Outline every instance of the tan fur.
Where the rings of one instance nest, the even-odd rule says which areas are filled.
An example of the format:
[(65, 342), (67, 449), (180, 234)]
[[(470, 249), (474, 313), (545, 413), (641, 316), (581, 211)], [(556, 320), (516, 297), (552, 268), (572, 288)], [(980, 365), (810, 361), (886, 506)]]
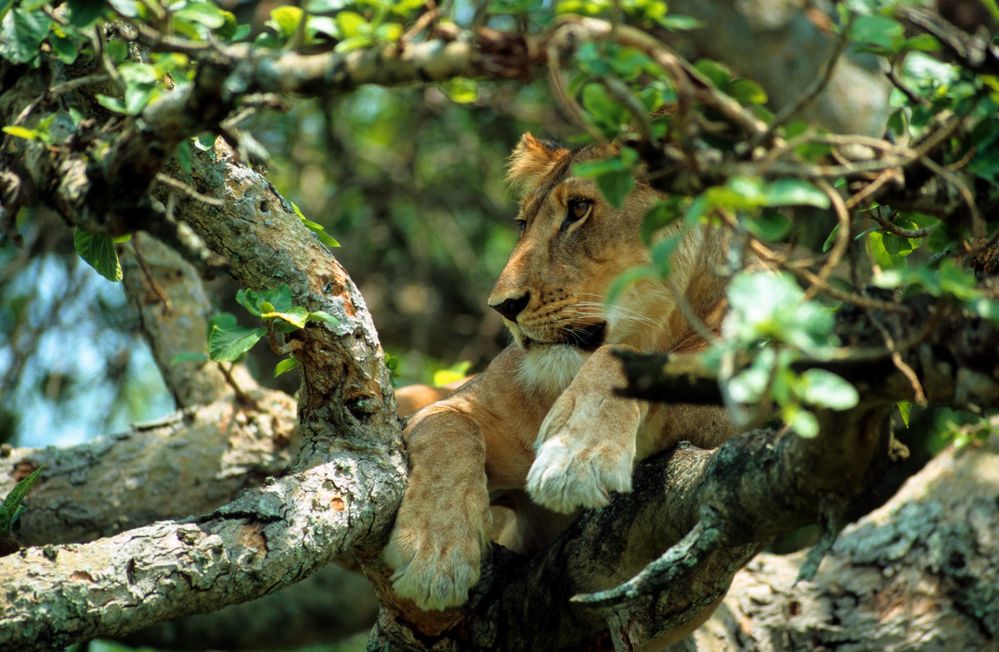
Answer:
[[(710, 328), (717, 329), (723, 315), (725, 282), (713, 272), (724, 260), (724, 243), (720, 230), (704, 227), (691, 231), (673, 253), (668, 283), (645, 279), (629, 289), (609, 311), (603, 302), (611, 282), (625, 270), (650, 261), (639, 235), (640, 220), (661, 196), (640, 180), (619, 211), (607, 204), (593, 180), (572, 177), (571, 164), (612, 154), (609, 147), (593, 147), (573, 152), (540, 141), (526, 134), (511, 157), (508, 179), (524, 192), (518, 217), (527, 224), (488, 300), (492, 306), (530, 294), (521, 312), (505, 322), (516, 342), (493, 360), (486, 370), (451, 396), (424, 408), (412, 418), (405, 432), (412, 470), (409, 485), (384, 557), (396, 571), (392, 582), (396, 592), (429, 610), (462, 604), (479, 575), (482, 552), (490, 532), (504, 543), (522, 548), (545, 543), (564, 522), (540, 507), (564, 514), (607, 504), (611, 493), (630, 491), (634, 463), (685, 438), (700, 446), (713, 447), (731, 433), (732, 426), (719, 408), (654, 404), (620, 398), (612, 390), (626, 384), (614, 348), (642, 351), (697, 350), (706, 346), (675, 305), (680, 294)], [(490, 497), (503, 496), (507, 507), (501, 526), (491, 531)], [(588, 200), (593, 206), (583, 219), (566, 221), (572, 200)], [(572, 333), (586, 333), (604, 323), (604, 340), (594, 348), (590, 340), (573, 340)], [(533, 505), (519, 498), (525, 489)], [(538, 535), (537, 522), (549, 530)]]

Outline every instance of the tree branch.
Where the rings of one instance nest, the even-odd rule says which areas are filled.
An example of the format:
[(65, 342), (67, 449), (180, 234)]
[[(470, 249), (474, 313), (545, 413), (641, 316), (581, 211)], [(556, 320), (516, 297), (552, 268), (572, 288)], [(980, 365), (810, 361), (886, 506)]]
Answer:
[(15, 449), (8, 458), (0, 458), (0, 494), (4, 494), (21, 478), (40, 466), (45, 468), (32, 492), (16, 538), (25, 546), (88, 541), (160, 520), (207, 512), (233, 499), (242, 490), (257, 484), (267, 476), (280, 475), (289, 465), (298, 441), (296, 433), (297, 420), (294, 401), (284, 393), (256, 391), (253, 396), (260, 411), (237, 404), (231, 399), (179, 412), (153, 423), (137, 425), (133, 430), (98, 438), (71, 448)]
[(999, 510), (994, 499), (999, 489), (999, 441), (994, 437), (984, 445), (944, 451), (908, 481), (890, 501), (845, 530), (812, 582), (795, 583), (806, 553), (783, 556), (761, 554), (737, 574), (722, 608), (692, 637), (697, 650), (712, 652), (768, 645), (777, 640), (783, 649), (842, 646), (847, 641), (862, 640), (864, 646), (888, 649), (987, 649), (999, 638), (999, 598), (994, 591), (999, 567)]

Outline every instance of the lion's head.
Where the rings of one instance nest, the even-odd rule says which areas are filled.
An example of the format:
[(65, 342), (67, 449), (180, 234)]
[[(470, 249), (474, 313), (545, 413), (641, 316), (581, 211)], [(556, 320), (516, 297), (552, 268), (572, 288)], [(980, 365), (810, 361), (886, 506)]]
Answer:
[[(640, 225), (646, 214), (663, 196), (639, 178), (619, 210), (607, 203), (594, 180), (573, 176), (573, 164), (613, 155), (613, 146), (591, 146), (574, 151), (525, 135), (511, 155), (508, 176), (511, 185), (523, 194), (517, 219), (522, 234), (490, 295), (488, 304), (500, 313), (518, 345), (527, 350), (527, 374), (544, 378), (544, 383), (559, 391), (575, 373), (587, 352), (605, 344), (627, 344), (643, 350), (668, 350), (689, 335), (691, 329), (676, 309), (676, 297), (683, 294), (696, 312), (705, 314), (720, 302), (725, 284), (711, 270), (722, 258), (722, 244), (702, 229), (693, 229), (673, 253), (669, 281), (643, 280), (630, 287), (609, 310), (604, 303), (613, 279), (629, 269), (649, 262), (649, 254), (640, 237)], [(681, 226), (675, 225), (666, 229), (667, 233)]]

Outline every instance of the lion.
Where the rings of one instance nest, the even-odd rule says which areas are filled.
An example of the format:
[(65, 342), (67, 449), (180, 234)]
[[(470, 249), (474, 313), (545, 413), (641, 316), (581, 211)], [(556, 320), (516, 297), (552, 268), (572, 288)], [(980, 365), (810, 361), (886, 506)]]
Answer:
[[(525, 134), (510, 157), (507, 180), (522, 196), (517, 219), (521, 234), (488, 299), (512, 335), (513, 343), (496, 357), (482, 373), (460, 386), (453, 394), (421, 409), (410, 418), (404, 434), (410, 461), (409, 483), (384, 553), (395, 593), (425, 610), (441, 610), (466, 603), (470, 588), (478, 581), (483, 553), (491, 538), (524, 552), (548, 542), (569, 520), (553, 516), (606, 505), (614, 492), (629, 492), (634, 464), (685, 439), (700, 447), (715, 447), (734, 429), (720, 407), (654, 404), (617, 396), (613, 391), (626, 383), (615, 349), (649, 352), (694, 351), (708, 346), (677, 305), (679, 296), (706, 326), (717, 332), (724, 312), (726, 281), (718, 273), (727, 253), (722, 229), (703, 226), (689, 230), (671, 255), (669, 280), (643, 279), (625, 290), (610, 308), (604, 304), (611, 282), (626, 270), (649, 262), (649, 252), (639, 236), (643, 216), (664, 197), (639, 178), (619, 210), (607, 203), (593, 179), (572, 176), (574, 164), (613, 155), (613, 145), (591, 146), (573, 151)], [(517, 512), (491, 531), (491, 499)], [(663, 228), (664, 235), (679, 232), (676, 224)], [(432, 399), (448, 394), (430, 392)]]

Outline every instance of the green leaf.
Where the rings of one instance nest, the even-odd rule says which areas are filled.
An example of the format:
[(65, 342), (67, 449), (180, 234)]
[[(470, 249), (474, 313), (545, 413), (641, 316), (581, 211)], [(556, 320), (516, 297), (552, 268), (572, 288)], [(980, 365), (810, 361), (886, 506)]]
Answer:
[(120, 282), (123, 277), (122, 269), (112, 240), (109, 236), (101, 234), (91, 234), (78, 228), (74, 232), (74, 248), (81, 258), (97, 271), (100, 275), (113, 282)]
[(902, 45), (902, 49), (907, 50), (917, 50), (927, 52), (938, 52), (941, 48), (941, 44), (936, 38), (929, 34), (919, 34), (910, 38), (906, 39)]
[(910, 423), (910, 419), (912, 407), (912, 401), (899, 401), (896, 405), (899, 412), (899, 415), (905, 427), (908, 428)]
[(105, 0), (67, 0), (67, 4), (69, 8), (69, 15), (68, 17), (70, 24), (80, 28), (85, 28), (89, 26), (99, 18), (100, 18), (106, 6)]
[(178, 144), (176, 152), (177, 161), (182, 170), (190, 174), (193, 169), (193, 162), (190, 139), (185, 139)]
[(311, 322), (316, 321), (324, 323), (330, 326), (337, 326), (340, 322), (336, 317), (324, 311), (321, 310), (317, 311), (312, 311), (308, 313), (307, 321)]
[(666, 29), (673, 31), (682, 31), (698, 29), (704, 26), (703, 22), (691, 16), (674, 14), (670, 14), (663, 17), (658, 21), (660, 25)]
[(6, 126), (1, 129), (5, 133), (15, 137), (27, 140), (35, 140), (39, 139), (39, 131), (19, 126)]
[(432, 384), (436, 387), (442, 387), (461, 380), (465, 378), (471, 365), (471, 361), (461, 361), (450, 367), (437, 370), (433, 373), (432, 380)]
[(17, 506), (14, 511), (10, 518), (9, 525), (10, 530), (17, 530), (19, 527), (19, 523), (21, 516), (26, 512), (26, 508), (23, 504)]
[(896, 236), (878, 231), (872, 231), (867, 234), (866, 243), (866, 248), (868, 256), (872, 263), (885, 270), (900, 267), (905, 265), (905, 257), (896, 253), (892, 253), (886, 246), (886, 239)]
[(290, 356), (278, 362), (273, 371), (273, 376), (277, 377), (295, 369), (299, 366), (299, 360), (292, 356)]
[(589, 161), (575, 165), (572, 170), (574, 175), (587, 178), (595, 178), (602, 193), (612, 206), (619, 209), (623, 204), (623, 200), (635, 185), (635, 178), (632, 170), (638, 158), (637, 151), (626, 147), (621, 149), (618, 156), (594, 161)]
[[(40, 475), (43, 467), (39, 466), (27, 476), (18, 482), (15, 486), (4, 499), (3, 503), (9, 514), (14, 514), (33, 485)], [(11, 518), (12, 523), (15, 519)]]
[(210, 321), (208, 339), (208, 350), (210, 358), (215, 361), (228, 362), (236, 361), (247, 351), (255, 345), (258, 340), (266, 334), (266, 329), (261, 327), (253, 328), (247, 328), (239, 325), (235, 316), (229, 313), (221, 313), (214, 316)]
[(604, 196), (612, 206), (619, 209), (623, 206), (624, 199), (635, 185), (635, 178), (631, 172), (615, 172), (603, 175), (597, 178), (597, 184)]
[(859, 395), (854, 387), (840, 376), (826, 370), (813, 368), (807, 370), (799, 376), (798, 392), (804, 401), (813, 405), (830, 408), (836, 410), (845, 410), (855, 407), (859, 401)]
[(475, 81), (465, 78), (455, 78), (442, 85), (447, 95), (454, 102), (460, 104), (467, 104), (475, 102), (478, 97), (478, 86)]
[(47, 15), (40, 11), (29, 12), (19, 8), (8, 11), (0, 24), (0, 57), (4, 58), (15, 64), (31, 62), (36, 59), (41, 45), (47, 35), (52, 21)]
[(781, 179), (767, 184), (764, 189), (765, 205), (772, 206), (807, 205), (823, 209), (829, 208), (830, 200), (828, 196), (809, 182), (797, 179)]
[[(178, 19), (193, 22), (202, 25), (211, 29), (217, 29), (221, 27), (225, 24), (226, 20), (225, 12), (219, 7), (209, 2), (189, 2), (185, 6), (174, 13), (173, 16)], [(296, 9), (300, 14), (301, 10), (296, 7), (281, 7), (281, 9)]]
[(748, 105), (760, 105), (765, 104), (768, 100), (768, 96), (765, 90), (757, 83), (748, 79), (737, 79), (728, 86), (727, 93), (741, 103)]
[(819, 425), (815, 415), (799, 406), (793, 405), (785, 409), (783, 417), (788, 426), (800, 437), (808, 439), (815, 438), (819, 433)]
[(360, 36), (367, 36), (370, 26), (363, 16), (353, 11), (342, 11), (336, 14), (335, 19), (338, 27), (343, 37), (347, 39)]
[(621, 125), (627, 122), (628, 118), (627, 110), (611, 97), (603, 85), (596, 83), (588, 83), (583, 88), (581, 97), (583, 106), (595, 124), (608, 133), (612, 132), (616, 133), (620, 129)]
[(289, 5), (283, 5), (272, 10), (270, 15), (271, 19), (266, 23), (281, 35), (285, 37), (290, 37), (295, 33), (304, 13), (300, 7)]
[(130, 84), (126, 86), (124, 97), (124, 104), (125, 112), (129, 115), (139, 115), (149, 102), (157, 91), (156, 87), (148, 87), (144, 85)]
[(124, 103), (121, 99), (97, 93), (95, 96), (98, 103), (102, 106), (113, 112), (124, 114), (127, 113)]
[(342, 246), (339, 242), (325, 230), (322, 225), (305, 217), (299, 207), (293, 202), (291, 203), (293, 210), (307, 228), (315, 233), (319, 240), (325, 245), (330, 248), (336, 248)]
[(747, 216), (744, 223), (747, 229), (754, 235), (763, 240), (773, 242), (778, 241), (785, 237), (790, 231), (792, 224), (790, 220), (784, 215), (776, 211), (765, 211), (758, 215), (751, 215)]
[(108, 55), (114, 63), (119, 64), (127, 60), (128, 56), (128, 49), (127, 45), (123, 40), (117, 39), (112, 39), (106, 42), (106, 50)]
[(700, 59), (695, 64), (695, 68), (718, 88), (725, 91), (732, 76), (728, 68), (714, 60), (708, 59)]
[(821, 250), (824, 254), (832, 248), (838, 236), (839, 230), (839, 222), (833, 228), (823, 243)]
[(852, 41), (869, 44), (888, 52), (895, 52), (901, 49), (904, 41), (904, 27), (894, 19), (879, 15), (864, 15), (855, 18), (849, 32), (849, 36)]
[(61, 62), (67, 65), (73, 64), (78, 57), (79, 52), (76, 43), (71, 39), (50, 35), (48, 40), (57, 56)]
[(236, 298), (237, 302), (246, 308), (250, 313), (263, 319), (279, 319), (297, 328), (303, 328), (307, 322), (310, 313), (304, 308), (294, 305), (290, 289), (285, 283), (276, 288), (260, 292), (250, 289), (241, 289), (237, 291)]

